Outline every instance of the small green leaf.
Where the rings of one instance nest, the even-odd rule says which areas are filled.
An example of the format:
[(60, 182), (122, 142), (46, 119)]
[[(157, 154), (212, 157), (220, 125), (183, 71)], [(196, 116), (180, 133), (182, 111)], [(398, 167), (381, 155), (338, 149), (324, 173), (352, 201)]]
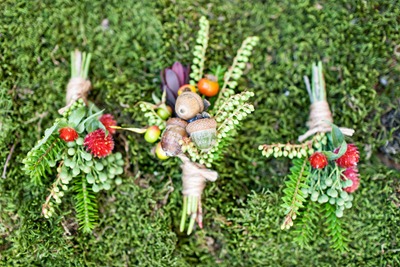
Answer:
[(331, 124), (332, 130), (331, 132), (333, 145), (335, 148), (339, 147), (344, 141), (344, 136), (340, 129), (335, 125), (333, 124)]
[[(85, 124), (91, 120), (94, 119), (98, 120), (98, 117), (102, 114), (104, 110), (100, 110), (100, 111), (88, 117), (78, 125), (76, 129), (78, 133), (82, 133), (83, 132), (85, 128)], [(99, 125), (98, 129), (100, 127)]]
[(329, 161), (335, 160), (341, 157), (347, 150), (347, 143), (344, 141), (343, 141), (338, 152), (339, 153), (335, 153), (330, 151), (325, 151), (323, 152), (327, 157)]
[(43, 138), (40, 141), (33, 149), (34, 150), (38, 149), (41, 146), (45, 143), (46, 143), (46, 142), (52, 134), (58, 127), (59, 122), (56, 122), (53, 126), (45, 130), (45, 134)]
[(68, 123), (73, 127), (75, 127), (79, 124), (86, 114), (86, 108), (87, 107), (83, 106), (79, 108), (74, 110), (69, 117), (69, 119)]

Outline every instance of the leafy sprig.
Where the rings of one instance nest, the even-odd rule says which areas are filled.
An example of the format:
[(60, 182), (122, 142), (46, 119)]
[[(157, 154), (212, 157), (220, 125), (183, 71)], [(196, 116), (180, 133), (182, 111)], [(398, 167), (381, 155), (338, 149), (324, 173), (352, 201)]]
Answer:
[(220, 105), (227, 99), (235, 93), (234, 89), (236, 88), (238, 84), (237, 82), (242, 75), (254, 47), (258, 43), (259, 39), (256, 35), (245, 39), (242, 44), (235, 57), (232, 64), (228, 69), (224, 76), (224, 82), (217, 99), (215, 105), (216, 110), (218, 110)]
[(285, 183), (286, 187), (283, 191), (284, 195), (282, 198), (283, 203), (282, 206), (284, 208), (286, 216), (282, 225), (280, 229), (288, 229), (293, 226), (293, 222), (297, 217), (300, 208), (304, 207), (303, 202), (305, 202), (304, 194), (301, 189), (303, 188), (307, 188), (307, 180), (309, 173), (310, 166), (307, 157), (303, 159), (297, 159), (293, 160), (293, 167), (291, 167), (290, 172), (288, 179)]
[(193, 56), (193, 61), (191, 67), (190, 84), (195, 85), (203, 76), (204, 67), (206, 50), (208, 45), (209, 35), (209, 22), (203, 15), (199, 21), (200, 27), (196, 41), (197, 45), (194, 47)]

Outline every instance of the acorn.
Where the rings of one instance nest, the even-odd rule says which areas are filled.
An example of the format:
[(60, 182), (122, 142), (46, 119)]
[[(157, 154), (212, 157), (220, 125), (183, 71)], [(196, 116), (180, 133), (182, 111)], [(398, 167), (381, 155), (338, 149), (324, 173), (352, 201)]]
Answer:
[(187, 125), (186, 130), (190, 136), (191, 140), (194, 142), (198, 149), (205, 151), (207, 151), (212, 148), (216, 141), (217, 133), (216, 129), (217, 123), (214, 118), (203, 118), (205, 119), (200, 119), (190, 123)]
[(182, 119), (187, 120), (194, 117), (198, 114), (204, 111), (204, 103), (202, 98), (197, 94), (193, 92), (189, 91), (185, 91), (180, 95), (178, 97), (175, 104), (175, 111), (178, 116)]
[(175, 156), (181, 153), (182, 153), (181, 146), (179, 142), (183, 137), (187, 137), (186, 127), (188, 124), (187, 122), (181, 119), (177, 118), (170, 118), (167, 122), (166, 128), (163, 133), (161, 139), (161, 146), (167, 156)]

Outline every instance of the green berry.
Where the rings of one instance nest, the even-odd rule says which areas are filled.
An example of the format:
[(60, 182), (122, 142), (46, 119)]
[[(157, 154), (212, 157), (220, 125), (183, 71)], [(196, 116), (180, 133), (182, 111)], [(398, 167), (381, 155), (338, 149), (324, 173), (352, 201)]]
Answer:
[(338, 197), (338, 192), (334, 189), (329, 189), (327, 192), (328, 195), (335, 198)]
[(323, 203), (325, 203), (329, 201), (329, 197), (326, 195), (320, 195), (318, 199), (318, 202), (322, 204)]
[(77, 167), (73, 169), (72, 172), (73, 177), (75, 177), (79, 175), (80, 173), (80, 169)]
[(118, 160), (122, 159), (122, 154), (120, 152), (116, 152), (118, 153), (115, 153), (115, 158)]
[(116, 185), (120, 185), (122, 183), (122, 179), (118, 177), (118, 178), (115, 179), (115, 181)]
[(352, 202), (349, 201), (345, 203), (345, 207), (346, 209), (350, 209), (352, 206)]
[(117, 165), (122, 166), (124, 165), (124, 160), (121, 159), (116, 161)]
[(337, 198), (336, 201), (337, 205), (342, 206), (344, 205), (344, 200), (341, 198)]
[(329, 187), (331, 186), (333, 182), (332, 179), (329, 178), (325, 180), (325, 184)]
[(335, 213), (338, 218), (341, 218), (343, 215), (343, 211), (339, 209), (338, 210), (337, 209)]
[(336, 198), (332, 198), (332, 196), (329, 200), (329, 203), (333, 205), (336, 203)]
[(75, 149), (71, 147), (72, 148), (69, 148), (67, 152), (69, 154), (67, 155), (73, 156), (75, 153)]
[(86, 165), (87, 166), (84, 166), (81, 168), (84, 173), (90, 173), (91, 169), (90, 167)]
[(107, 175), (104, 173), (100, 173), (99, 172), (98, 177), (101, 182), (105, 182), (107, 179)]
[(76, 144), (76, 142), (75, 141), (71, 141), (66, 143), (67, 145), (67, 147), (71, 148), (75, 146)]
[(77, 145), (81, 146), (82, 144), (83, 146), (84, 140), (82, 137), (78, 137), (80, 138), (76, 139), (76, 141), (75, 141)]
[(118, 167), (116, 170), (116, 174), (119, 175), (121, 175), (123, 172), (124, 171), (122, 167)]
[(340, 196), (343, 200), (347, 200), (349, 196), (347, 192), (346, 191), (342, 191), (341, 193), (340, 191)]
[(102, 163), (98, 162), (96, 162), (95, 165), (95, 169), (98, 171), (102, 171), (104, 169), (104, 165)]
[(100, 191), (100, 187), (96, 184), (93, 184), (92, 188), (93, 192), (95, 192), (96, 193)]
[(89, 184), (93, 184), (95, 181), (95, 179), (93, 175), (92, 174), (88, 174), (86, 177), (87, 181)]
[(159, 138), (161, 134), (159, 127), (154, 125), (154, 126), (149, 127), (146, 131), (144, 137), (147, 142), (151, 143), (155, 143)]
[(114, 167), (110, 167), (109, 170), (110, 175), (111, 174), (115, 174), (116, 172), (116, 168)]
[(110, 185), (109, 183), (104, 183), (103, 186), (104, 191), (105, 190), (109, 190), (111, 186)]

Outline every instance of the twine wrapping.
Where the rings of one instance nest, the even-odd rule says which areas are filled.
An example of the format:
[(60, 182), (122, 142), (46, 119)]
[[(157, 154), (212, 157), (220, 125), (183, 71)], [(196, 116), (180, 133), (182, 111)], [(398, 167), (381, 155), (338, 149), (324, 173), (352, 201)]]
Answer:
[(91, 87), (91, 82), (81, 77), (72, 77), (67, 85), (66, 100), (67, 105), (57, 111), (61, 114), (62, 114), (79, 99), (82, 98), (86, 103), (87, 96), (89, 91)]
[(183, 164), (181, 165), (182, 171), (182, 177), (183, 187), (182, 191), (183, 195), (188, 196), (196, 196), (200, 198), (205, 187), (206, 181), (210, 181), (214, 182), (218, 177), (218, 172), (208, 169), (203, 165), (192, 162), (187, 156), (181, 154), (181, 155), (177, 156), (182, 160)]
[[(304, 135), (299, 136), (298, 141), (302, 142), (311, 136), (319, 132), (324, 132), (322, 133), (330, 132), (332, 128), (330, 124), (334, 121), (327, 101), (318, 101), (311, 104), (310, 109), (310, 114), (309, 119), (306, 125), (310, 128)], [(341, 132), (345, 135), (352, 136), (355, 131), (352, 129), (340, 127)]]

